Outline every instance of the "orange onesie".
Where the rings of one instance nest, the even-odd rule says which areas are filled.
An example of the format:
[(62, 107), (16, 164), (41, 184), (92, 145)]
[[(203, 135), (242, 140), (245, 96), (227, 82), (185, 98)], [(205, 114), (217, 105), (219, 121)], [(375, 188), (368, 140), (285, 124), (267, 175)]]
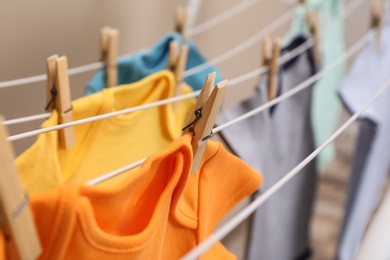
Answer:
[[(190, 133), (173, 142), (166, 150), (149, 157), (139, 170), (130, 175), (121, 183), (113, 187), (89, 186), (73, 181), (68, 182), (53, 190), (35, 194), (31, 198), (30, 206), (33, 212), (43, 249), (41, 259), (178, 259), (210, 235), (220, 220), (242, 199), (258, 189), (263, 177), (241, 160), (225, 150), (221, 144), (209, 140), (199, 168), (196, 173), (190, 174), (193, 156)], [(235, 259), (235, 256), (218, 243), (203, 255), (201, 259)]]

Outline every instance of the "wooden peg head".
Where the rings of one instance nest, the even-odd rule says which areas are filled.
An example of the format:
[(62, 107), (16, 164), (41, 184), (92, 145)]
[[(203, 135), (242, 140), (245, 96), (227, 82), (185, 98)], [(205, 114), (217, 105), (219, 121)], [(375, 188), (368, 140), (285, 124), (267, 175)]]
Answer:
[(382, 19), (381, 14), (382, 16), (381, 4), (380, 0), (371, 0), (371, 27), (377, 29), (381, 27)]
[(261, 66), (268, 66), (270, 62), (272, 55), (272, 42), (270, 36), (267, 36), (263, 38), (261, 42)]
[[(188, 51), (189, 51), (188, 46), (185, 42), (181, 46), (180, 51), (176, 65), (174, 73), (175, 75), (176, 85), (175, 92), (175, 96), (181, 95), (182, 83), (184, 79), (184, 72), (186, 68), (187, 63)], [(179, 102), (174, 102), (173, 105), (175, 109), (178, 106)]]
[(57, 54), (51, 56), (47, 58), (46, 65), (47, 78), (46, 97), (47, 97), (46, 101), (47, 101), (46, 105), (45, 110), (49, 112), (53, 111), (56, 107), (56, 100), (57, 90), (55, 85), (56, 83), (56, 60), (59, 56)]
[(100, 60), (104, 62), (106, 61), (107, 57), (107, 53), (108, 39), (108, 35), (111, 28), (111, 27), (106, 26), (106, 27), (101, 28), (100, 33)]
[(171, 41), (169, 45), (169, 53), (167, 69), (173, 72), (174, 72), (176, 67), (179, 55), (179, 43), (176, 41)]
[(106, 76), (106, 87), (112, 87), (117, 85), (117, 59), (118, 55), (119, 35), (119, 30), (109, 27), (103, 27), (100, 32), (101, 57), (101, 61), (105, 62)]
[(188, 16), (188, 12), (187, 8), (181, 6), (177, 6), (175, 12), (175, 31), (181, 34), (182, 36), (182, 41), (185, 42), (186, 42), (187, 36)]
[(273, 42), (272, 47), (272, 55), (269, 67), (268, 89), (268, 96), (269, 100), (270, 100), (274, 99), (277, 95), (278, 85), (278, 79), (279, 67), (280, 67), (279, 63), (281, 44), (281, 40), (280, 38), (276, 38)]
[(319, 12), (314, 12), (314, 11), (309, 13), (308, 23), (310, 32), (313, 38), (314, 44), (313, 48), (314, 52), (314, 58), (317, 64), (320, 64), (321, 62), (320, 40), (320, 16)]
[(381, 48), (381, 38), (383, 23), (383, 11), (384, 7), (382, 6), (382, 2), (379, 0), (371, 0), (371, 28), (376, 30), (376, 48), (377, 52), (379, 52)]

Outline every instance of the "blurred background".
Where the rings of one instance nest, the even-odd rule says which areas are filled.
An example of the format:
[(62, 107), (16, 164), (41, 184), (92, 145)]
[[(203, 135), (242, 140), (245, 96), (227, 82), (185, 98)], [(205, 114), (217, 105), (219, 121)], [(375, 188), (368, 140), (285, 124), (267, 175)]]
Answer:
[[(131, 0), (99, 1), (100, 0), (65, 1), (39, 0), (41, 1), (2, 1), (0, 11), (0, 30), (3, 34), (1, 38), (0, 58), (0, 82), (46, 73), (46, 58), (54, 54), (67, 55), (70, 68), (96, 62), (99, 58), (99, 31), (101, 27), (109, 25), (120, 30), (119, 55), (130, 53), (152, 45), (166, 33), (173, 30), (174, 22), (174, 10), (176, 6), (188, 4), (183, 0), (145, 0), (141, 1)], [(313, 231), (314, 259), (332, 259), (337, 241), (340, 223), (344, 210), (343, 206), (351, 156), (356, 137), (356, 127), (350, 127), (336, 142), (337, 156), (325, 169), (321, 176), (321, 180), (313, 222)], [(219, 56), (255, 34), (295, 5), (297, 1), (277, 0), (263, 0), (239, 14), (208, 30), (194, 36), (193, 40), (201, 52), (209, 59)], [(46, 102), (46, 82), (41, 82), (0, 89), (0, 112), (7, 119), (11, 119), (43, 113)], [(260, 43), (252, 46), (235, 56), (217, 65), (227, 80), (233, 78), (260, 67)], [(368, 30), (370, 23), (369, 1), (367, 1), (345, 21), (345, 40), (347, 49)], [(194, 25), (200, 24), (239, 4), (241, 0), (208, 0), (201, 3)], [(228, 89), (223, 108), (224, 110), (252, 94), (257, 77)], [(72, 100), (84, 96), (85, 85), (96, 71), (92, 71), (70, 77)], [(42, 120), (11, 126), (9, 130), (11, 135), (39, 128)], [(37, 139), (34, 137), (13, 142), (16, 153), (20, 154)], [(282, 37), (290, 26), (289, 21), (270, 35)], [(345, 112), (340, 109), (340, 123), (346, 119)], [(347, 5), (350, 0), (344, 0), (342, 4)]]

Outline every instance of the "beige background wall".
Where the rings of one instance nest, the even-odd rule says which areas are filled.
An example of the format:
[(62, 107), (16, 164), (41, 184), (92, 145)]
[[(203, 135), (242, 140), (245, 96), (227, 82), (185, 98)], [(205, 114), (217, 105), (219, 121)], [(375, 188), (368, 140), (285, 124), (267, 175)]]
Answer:
[[(151, 45), (173, 27), (173, 11), (175, 6), (187, 3), (183, 0), (165, 0), (161, 1), (151, 0), (120, 0), (110, 1), (88, 0), (79, 1), (73, 0), (63, 1), (41, 0), (39, 1), (3, 1), (0, 5), (0, 31), (2, 32), (0, 48), (0, 82), (45, 73), (45, 59), (55, 53), (68, 56), (69, 67), (81, 66), (97, 61), (99, 53), (98, 30), (106, 24), (120, 29), (120, 55), (132, 52)], [(260, 30), (274, 19), (292, 7), (286, 1), (262, 0), (245, 12), (208, 31), (193, 37), (199, 48), (208, 58), (214, 58), (235, 46)], [(41, 82), (22, 86), (0, 89), (0, 112), (8, 119), (43, 113), (45, 105), (45, 82)], [(258, 67), (260, 58), (260, 44), (250, 47), (239, 55), (220, 64), (220, 69), (228, 80)], [(230, 8), (240, 2), (239, 0), (210, 0), (203, 1), (196, 24), (198, 24), (211, 18), (215, 15)], [(347, 42), (355, 41), (368, 25), (368, 8), (363, 8), (347, 22)], [(230, 89), (226, 97), (225, 107), (250, 94), (253, 86), (255, 79)], [(71, 77), (71, 89), (73, 99), (83, 96), (85, 83), (92, 77), (93, 71)], [(9, 127), (12, 134), (39, 128), (41, 120)], [(24, 151), (36, 138), (31, 138), (14, 142), (17, 153)], [(275, 31), (274, 36), (282, 36), (288, 27), (287, 23), (282, 29)]]

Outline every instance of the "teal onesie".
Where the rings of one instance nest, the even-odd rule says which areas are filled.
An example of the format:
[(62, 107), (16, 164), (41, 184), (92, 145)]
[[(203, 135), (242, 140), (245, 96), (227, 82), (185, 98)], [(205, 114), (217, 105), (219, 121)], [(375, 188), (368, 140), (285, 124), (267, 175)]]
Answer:
[[(344, 65), (339, 65), (319, 81), (315, 86), (313, 94), (312, 115), (312, 119), (314, 131), (315, 143), (317, 147), (323, 143), (332, 134), (335, 129), (340, 105), (337, 96), (337, 88), (343, 75)], [(321, 41), (320, 45), (321, 49), (321, 67), (324, 68), (328, 66), (338, 58), (344, 51), (343, 26), (341, 15), (341, 1), (337, 0), (308, 0), (310, 9), (316, 11), (320, 11), (320, 33)], [(309, 34), (306, 18), (306, 10), (302, 5), (298, 5), (294, 19), (290, 30), (284, 40), (284, 45), (288, 45), (297, 35), (305, 34)], [(333, 158), (334, 152), (334, 146), (329, 145), (319, 156), (318, 163), (320, 169)]]
[[(154, 45), (150, 48), (148, 50), (140, 51), (130, 56), (119, 59), (118, 64), (118, 80), (117, 85), (128, 84), (138, 81), (151, 74), (167, 68), (169, 52), (169, 43), (173, 40), (181, 41), (181, 37), (180, 34), (172, 32), (165, 35)], [(185, 82), (195, 90), (201, 89), (207, 75), (215, 71), (217, 72), (216, 82), (221, 81), (222, 77), (220, 71), (214, 67), (210, 67), (196, 74), (185, 78)], [(98, 71), (88, 83), (86, 87), (86, 95), (92, 94), (100, 91), (104, 89), (106, 84), (105, 81), (105, 69), (103, 68)], [(205, 58), (198, 50), (192, 41), (188, 39), (188, 45), (189, 49), (187, 61), (186, 69), (190, 69), (206, 62)]]

